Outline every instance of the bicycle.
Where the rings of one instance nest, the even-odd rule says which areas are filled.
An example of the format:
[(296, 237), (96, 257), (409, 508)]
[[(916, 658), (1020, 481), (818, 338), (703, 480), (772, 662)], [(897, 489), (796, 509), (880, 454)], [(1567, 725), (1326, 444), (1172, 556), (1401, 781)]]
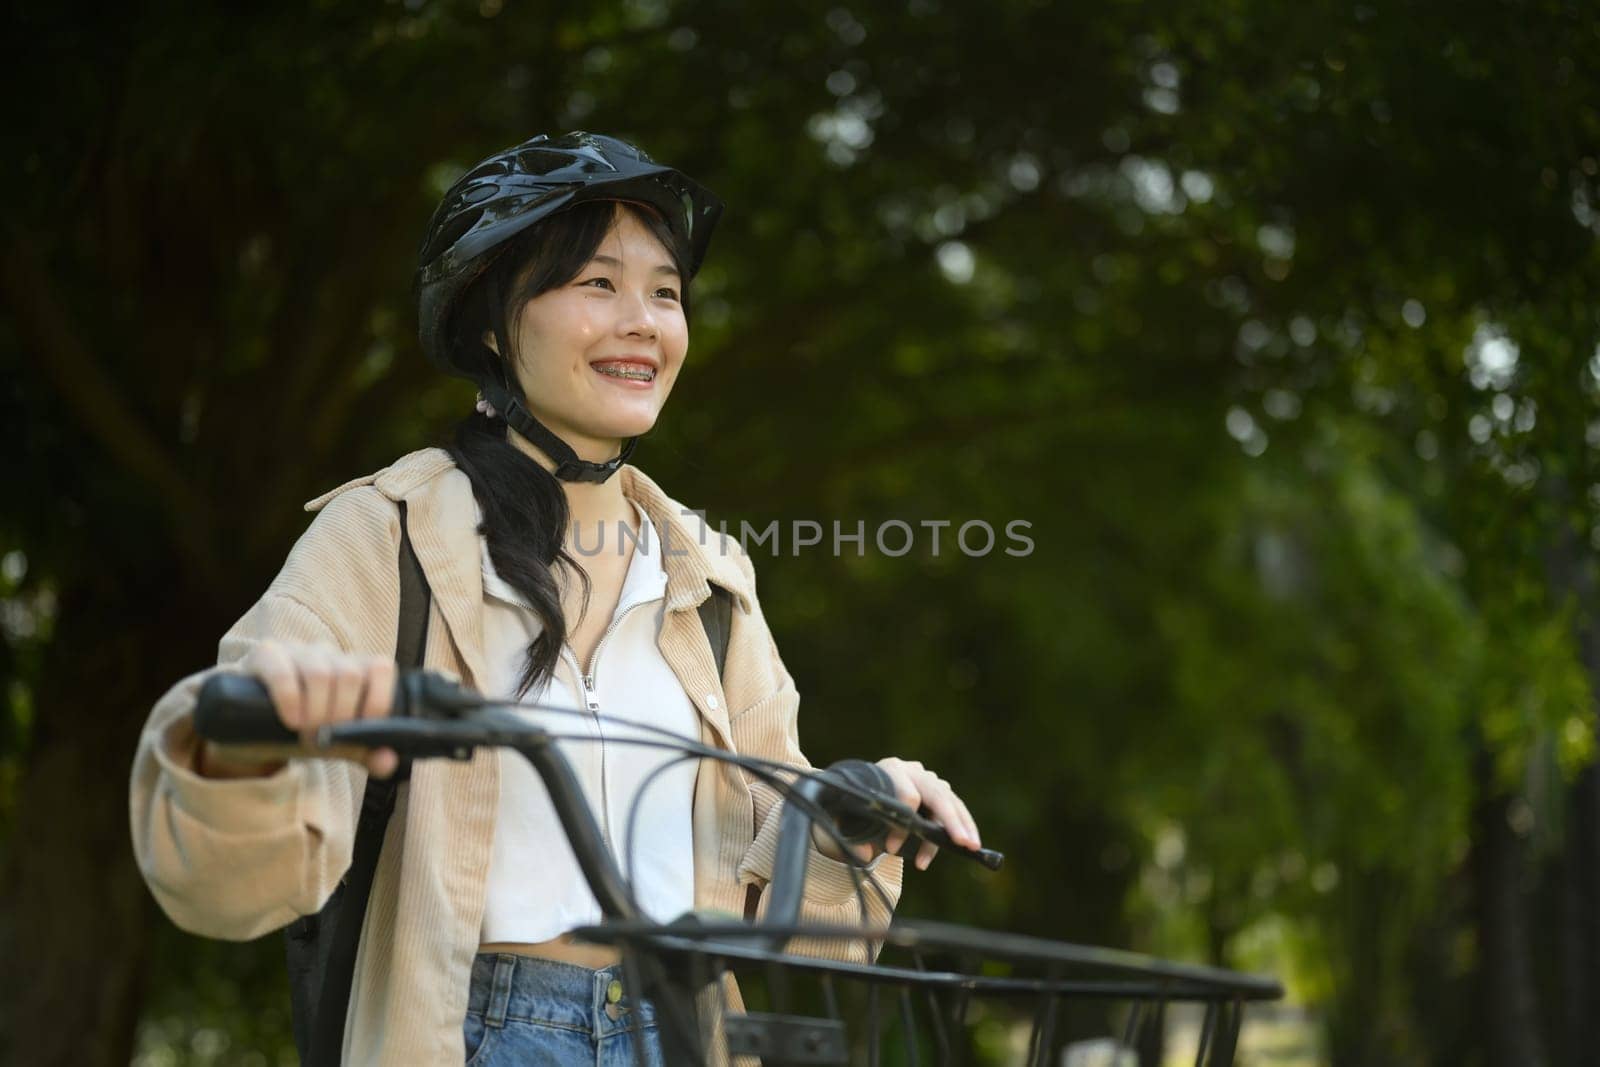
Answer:
[[(768, 909), (760, 921), (714, 920), (690, 913), (665, 923), (644, 916), (557, 742), (591, 738), (542, 728), (517, 715), (516, 708), (592, 717), (588, 710), (492, 701), (429, 671), (411, 671), (398, 678), (392, 715), (325, 726), (316, 736), (319, 748), (391, 746), (403, 758), (469, 758), (478, 746), (507, 746), (527, 758), (539, 774), (604, 918), (573, 933), (582, 939), (618, 947), (629, 982), (655, 1004), (663, 1048), (670, 1063), (706, 1062), (714, 1055), (757, 1056), (771, 1065), (882, 1063), (884, 1049), (897, 1044), (906, 1063), (920, 1064), (925, 1047), (938, 1065), (960, 1065), (973, 1053), (965, 1029), (986, 1002), (1029, 1005), (1027, 1063), (1044, 1067), (1063, 1047), (1062, 1008), (1080, 1002), (1128, 1002), (1120, 1047), (1132, 1049), (1162, 1021), (1167, 1005), (1189, 1001), (1205, 1008), (1196, 1066), (1232, 1064), (1246, 1003), (1279, 999), (1284, 991), (1275, 979), (1110, 950), (921, 920), (897, 920), (886, 928), (799, 923), (812, 824), (840, 848), (879, 838), (892, 826), (997, 870), (1004, 858), (999, 852), (956, 847), (939, 825), (898, 802), (878, 767), (855, 759), (812, 771), (721, 750), (652, 726), (606, 715), (601, 720), (636, 731), (607, 741), (651, 746), (678, 753), (653, 773), (690, 758), (728, 761), (778, 789), (786, 798)], [(194, 720), (199, 735), (219, 744), (272, 747), (276, 755), (300, 739), (279, 723), (263, 685), (248, 676), (220, 673), (202, 687)], [(763, 976), (769, 1011), (730, 1011), (725, 978), (731, 973), (740, 979)], [(790, 951), (794, 943), (863, 943), (869, 964), (822, 958)], [(853, 870), (863, 917), (868, 891), (884, 891), (860, 865)], [(631, 856), (634, 813), (650, 782), (647, 778), (628, 813), (625, 855)], [(893, 997), (892, 1020), (884, 1005), (886, 991)]]

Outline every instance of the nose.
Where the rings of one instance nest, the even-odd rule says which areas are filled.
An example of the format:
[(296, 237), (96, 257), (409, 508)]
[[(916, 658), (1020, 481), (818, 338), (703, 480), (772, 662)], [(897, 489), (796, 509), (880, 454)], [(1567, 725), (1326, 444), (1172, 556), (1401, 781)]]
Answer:
[(658, 328), (655, 316), (647, 299), (636, 293), (624, 298), (619, 309), (618, 329), (623, 335), (651, 339), (658, 338)]

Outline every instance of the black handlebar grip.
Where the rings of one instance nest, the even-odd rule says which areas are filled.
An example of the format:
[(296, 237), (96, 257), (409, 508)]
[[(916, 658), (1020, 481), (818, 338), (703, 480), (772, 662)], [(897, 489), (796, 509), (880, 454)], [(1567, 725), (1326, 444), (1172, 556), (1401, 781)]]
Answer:
[[(857, 843), (881, 838), (885, 828), (881, 814), (867, 809), (859, 798), (836, 789), (827, 789), (819, 799), (819, 806), (832, 817), (841, 836), (847, 843)], [(888, 803), (898, 805), (893, 780), (881, 766), (859, 759), (844, 759), (831, 764), (822, 776), (879, 796)]]
[(202, 739), (223, 744), (299, 744), (299, 735), (282, 724), (265, 685), (254, 676), (226, 673), (212, 675), (202, 686), (194, 712), (194, 729)]

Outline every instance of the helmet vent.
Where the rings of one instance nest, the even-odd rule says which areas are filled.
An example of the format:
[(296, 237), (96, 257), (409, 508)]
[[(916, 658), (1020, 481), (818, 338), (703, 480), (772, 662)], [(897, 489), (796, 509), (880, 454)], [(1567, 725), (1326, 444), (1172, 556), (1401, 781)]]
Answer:
[(533, 175), (544, 175), (570, 168), (574, 162), (573, 153), (553, 151), (535, 148), (522, 150), (517, 156), (518, 170)]
[(457, 241), (473, 228), (482, 216), (482, 209), (464, 211), (447, 220), (434, 236), (422, 258), (423, 263), (430, 263), (453, 247)]
[(504, 159), (484, 163), (462, 177), (456, 183), (458, 187), (475, 181), (493, 177), (504, 177), (512, 173), (512, 169)]

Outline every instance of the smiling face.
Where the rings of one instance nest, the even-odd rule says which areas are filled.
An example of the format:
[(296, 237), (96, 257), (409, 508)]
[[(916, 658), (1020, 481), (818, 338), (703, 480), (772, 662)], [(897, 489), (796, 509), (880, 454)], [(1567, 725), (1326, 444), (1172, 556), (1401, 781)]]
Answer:
[(517, 359), (517, 376), (531, 413), (587, 460), (603, 461), (616, 455), (621, 440), (642, 434), (654, 425), (683, 364), (689, 335), (681, 299), (683, 283), (668, 251), (633, 213), (619, 208), (592, 258), (571, 281), (540, 293), (525, 303), (510, 328)]

